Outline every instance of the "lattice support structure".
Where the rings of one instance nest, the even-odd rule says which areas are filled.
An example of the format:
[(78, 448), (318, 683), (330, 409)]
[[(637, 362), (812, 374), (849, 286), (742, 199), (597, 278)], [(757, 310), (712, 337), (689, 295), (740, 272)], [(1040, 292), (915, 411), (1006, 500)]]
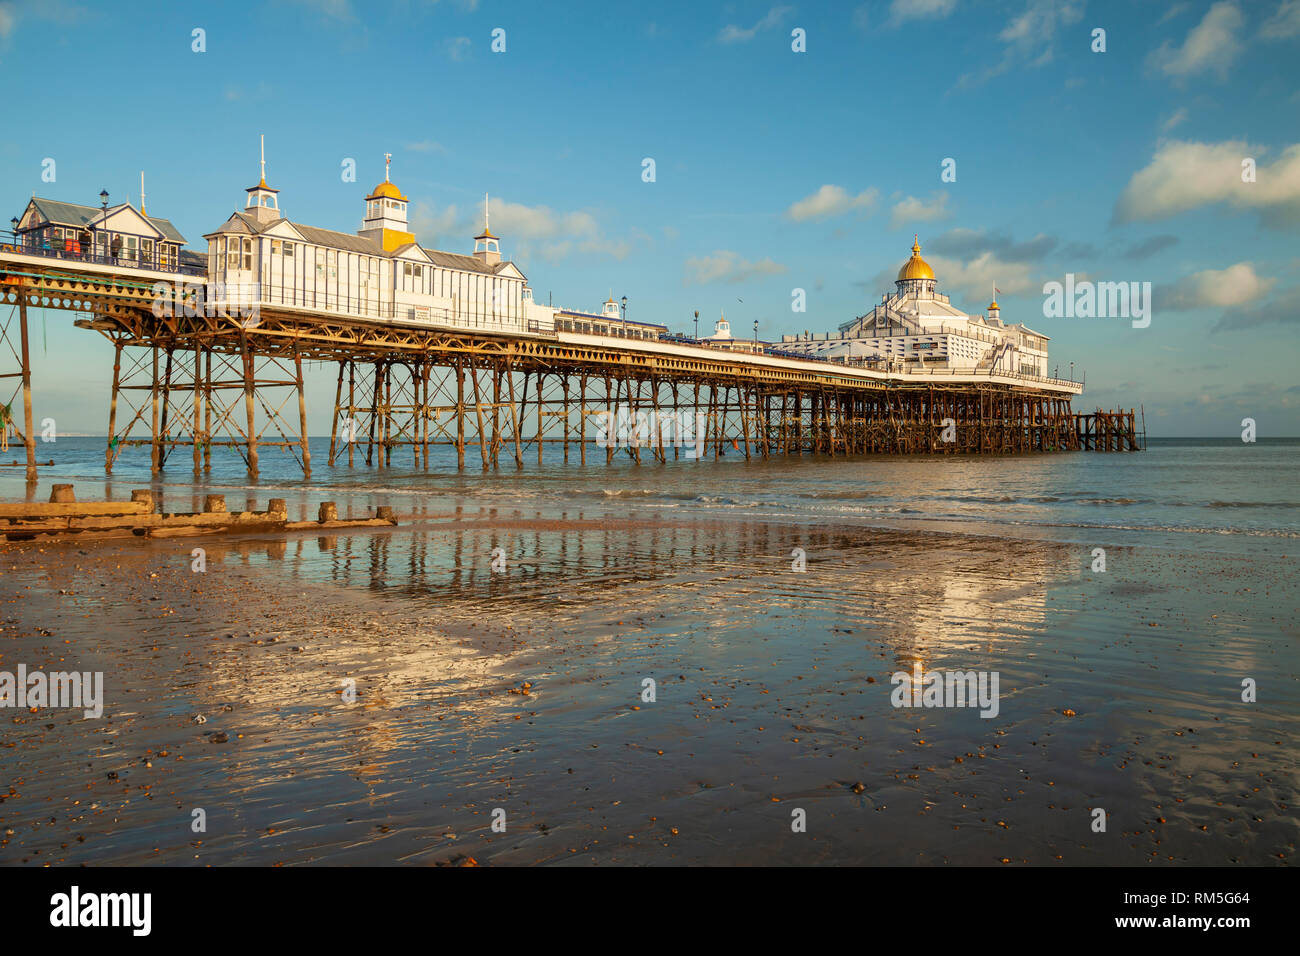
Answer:
[[(33, 403), (28, 317), (28, 298), (22, 295), (14, 301), (0, 327), (0, 353), (9, 371), (0, 372), (0, 451), (8, 451), (11, 442), (22, 442), (26, 456), (25, 469), (26, 480), (29, 484), (37, 481), (37, 470), (33, 416)], [(21, 396), (21, 409), (15, 408)]]
[(306, 403), (301, 354), (267, 355), (256, 353), (243, 335), (236, 338), (237, 352), (214, 349), (194, 341), (155, 339), (155, 344), (140, 346), (126, 337), (112, 337), (114, 342), (114, 363), (109, 405), (108, 440), (105, 464), (108, 475), (124, 448), (149, 447), (151, 474), (162, 472), (177, 449), (189, 449), (194, 475), (210, 471), (212, 448), (231, 448), (244, 459), (250, 478), (259, 477), (261, 450), (275, 447), (292, 455), (306, 477), (311, 474), (311, 460), (306, 438)]

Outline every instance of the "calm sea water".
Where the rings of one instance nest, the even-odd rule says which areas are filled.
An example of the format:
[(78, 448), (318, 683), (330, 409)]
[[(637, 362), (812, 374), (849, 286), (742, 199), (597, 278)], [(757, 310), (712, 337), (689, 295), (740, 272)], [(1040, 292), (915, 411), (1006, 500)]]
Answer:
[[(1300, 533), (1300, 439), (1267, 439), (1249, 445), (1236, 439), (1152, 439), (1144, 453), (1076, 453), (1005, 457), (933, 457), (779, 458), (746, 461), (735, 449), (719, 460), (653, 462), (647, 452), (639, 466), (623, 452), (606, 466), (603, 449), (589, 447), (587, 467), (580, 466), (574, 447), (567, 465), (559, 448), (547, 447), (543, 467), (537, 465), (535, 448), (525, 449), (523, 470), (504, 458), (499, 470), (483, 472), (477, 448), (467, 449), (467, 468), (457, 473), (453, 448), (433, 448), (428, 471), (414, 466), (408, 449), (394, 468), (327, 466), (328, 439), (312, 439), (314, 473), (306, 480), (292, 456), (276, 448), (262, 449), (260, 480), (251, 483), (237, 454), (224, 449), (214, 451), (212, 471), (196, 483), (187, 451), (179, 450), (162, 474), (151, 481), (147, 448), (126, 449), (109, 481), (103, 474), (103, 438), (65, 438), (38, 446), (38, 459), (55, 463), (42, 469), (35, 499), (46, 500), (50, 482), (73, 481), (80, 499), (127, 498), (131, 488), (153, 486), (169, 511), (199, 509), (202, 493), (225, 493), (232, 511), (282, 496), (299, 515), (314, 517), (317, 503), (330, 498), (355, 515), (379, 504), (391, 504), (401, 513), (442, 513), (500, 508), (535, 515), (594, 518), (607, 514), (683, 519), (721, 515), (764, 520), (959, 530), (1087, 542), (1104, 534), (1109, 541), (1222, 550), (1285, 549)], [(22, 468), (0, 467), (0, 494), (11, 500), (25, 495)], [(0, 461), (17, 460), (22, 450), (12, 451)]]

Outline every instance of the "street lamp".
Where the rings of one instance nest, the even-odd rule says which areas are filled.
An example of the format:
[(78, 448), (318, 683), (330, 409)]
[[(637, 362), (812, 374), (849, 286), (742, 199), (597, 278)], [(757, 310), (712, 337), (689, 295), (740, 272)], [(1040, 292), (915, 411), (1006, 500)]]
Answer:
[(19, 224), (19, 219), (15, 215), (11, 220), (13, 236), (15, 245), (17, 245), (18, 241), (17, 231)]
[(626, 314), (628, 299), (626, 295), (621, 297), (622, 319), (622, 334), (625, 339), (626, 337)]
[(694, 314), (695, 333), (694, 337), (698, 345), (699, 337), (698, 323), (699, 321), (699, 311), (695, 309)]
[(106, 230), (107, 206), (109, 195), (106, 190), (101, 190), (100, 197), (103, 217), (101, 221), (100, 231), (104, 236), (102, 256), (107, 260), (109, 248), (109, 237)]
[(758, 332), (759, 322), (756, 318), (753, 323), (754, 329), (754, 340), (757, 347), (758, 341)]

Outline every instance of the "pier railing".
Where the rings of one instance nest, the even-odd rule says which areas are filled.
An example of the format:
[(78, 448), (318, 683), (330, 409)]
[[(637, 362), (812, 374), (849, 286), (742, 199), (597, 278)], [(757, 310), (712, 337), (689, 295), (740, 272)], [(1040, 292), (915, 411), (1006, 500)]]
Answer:
[(95, 250), (103, 247), (77, 244), (69, 245), (47, 241), (35, 242), (27, 237), (20, 236), (8, 245), (14, 253), (119, 268), (128, 268), (183, 275), (202, 276), (206, 274), (206, 268), (201, 265), (189, 265), (172, 256), (160, 256), (157, 250), (147, 253), (138, 248), (134, 250), (123, 249), (116, 255)]

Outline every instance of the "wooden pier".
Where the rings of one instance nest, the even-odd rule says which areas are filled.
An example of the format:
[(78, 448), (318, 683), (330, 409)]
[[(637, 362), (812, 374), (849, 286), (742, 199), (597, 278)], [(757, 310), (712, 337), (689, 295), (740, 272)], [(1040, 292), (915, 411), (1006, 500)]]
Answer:
[(1098, 409), (1093, 413), (1075, 415), (1078, 446), (1081, 450), (1108, 452), (1119, 451), (1137, 451), (1145, 449), (1145, 438), (1144, 415), (1142, 429), (1139, 433), (1137, 414), (1134, 409), (1107, 411)]

